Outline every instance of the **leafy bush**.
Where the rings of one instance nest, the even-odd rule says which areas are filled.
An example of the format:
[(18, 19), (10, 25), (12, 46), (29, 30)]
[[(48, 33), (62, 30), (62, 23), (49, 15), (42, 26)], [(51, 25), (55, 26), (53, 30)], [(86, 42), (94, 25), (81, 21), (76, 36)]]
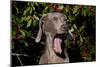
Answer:
[[(83, 57), (84, 61), (95, 61), (95, 49), (96, 51), (95, 44), (95, 30), (96, 22), (95, 17), (96, 13), (95, 12), (96, 8), (95, 6), (79, 5), (60, 4), (47, 3), (29, 2), (25, 2), (13, 1), (12, 3), (12, 7), (11, 9), (12, 13), (11, 17), (12, 29), (11, 33), (12, 35), (12, 45), (11, 43), (12, 49), (12, 55), (16, 55), (17, 57), (17, 53), (20, 57), (20, 55), (24, 56), (24, 54), (26, 54), (30, 56), (34, 56), (35, 62), (37, 62), (37, 63), (31, 63), (33, 64), (37, 64), (38, 62), (40, 56), (43, 51), (43, 43), (45, 42), (42, 42), (38, 45), (36, 44), (34, 40), (38, 31), (39, 20), (42, 15), (51, 12), (59, 12), (63, 13), (67, 16), (69, 24), (69, 28), (73, 33), (75, 37), (75, 43), (72, 44), (74, 45), (78, 45), (81, 51), (82, 59)], [(71, 45), (73, 41), (67, 41), (67, 48), (71, 48), (72, 45)]]

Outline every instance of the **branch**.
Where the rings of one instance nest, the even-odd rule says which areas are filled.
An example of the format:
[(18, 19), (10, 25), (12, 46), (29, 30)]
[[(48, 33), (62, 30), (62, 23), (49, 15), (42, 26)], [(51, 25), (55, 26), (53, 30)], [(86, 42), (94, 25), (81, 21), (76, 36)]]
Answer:
[(23, 65), (23, 64), (19, 56), (23, 56), (21, 55), (26, 56), (28, 55), (19, 54), (13, 53), (12, 55), (18, 56), (17, 57), (22, 67)]
[(30, 56), (26, 54), (22, 54), (12, 53), (13, 56)]

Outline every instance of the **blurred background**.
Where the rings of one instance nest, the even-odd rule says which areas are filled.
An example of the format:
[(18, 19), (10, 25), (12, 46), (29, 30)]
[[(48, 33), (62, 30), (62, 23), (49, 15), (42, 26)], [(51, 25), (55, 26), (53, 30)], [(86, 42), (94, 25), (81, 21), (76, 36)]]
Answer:
[(66, 15), (68, 19), (67, 21), (68, 21), (70, 31), (73, 33), (75, 40), (76, 41), (66, 40), (65, 43), (67, 43), (66, 47), (68, 51), (70, 60), (70, 63), (79, 62), (83, 62), (96, 61), (96, 6), (80, 5), (61, 4), (52, 3), (48, 3), (32, 2), (14, 1), (12, 1), (11, 4), (11, 37), (11, 65), (14, 66), (32, 65), (37, 65), (39, 61), (41, 55), (42, 55), (44, 48), (44, 43), (45, 39), (43, 38), (40, 43), (35, 43), (35, 39), (39, 28), (39, 20), (43, 14), (45, 14), (51, 12), (60, 12)]

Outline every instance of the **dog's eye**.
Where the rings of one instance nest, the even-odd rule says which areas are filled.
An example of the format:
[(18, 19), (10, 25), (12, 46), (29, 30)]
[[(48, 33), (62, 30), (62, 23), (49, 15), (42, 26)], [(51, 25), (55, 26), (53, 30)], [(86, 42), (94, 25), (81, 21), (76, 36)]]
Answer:
[(53, 17), (53, 20), (57, 21), (59, 19), (57, 17)]
[(68, 20), (64, 19), (62, 20), (65, 22)]

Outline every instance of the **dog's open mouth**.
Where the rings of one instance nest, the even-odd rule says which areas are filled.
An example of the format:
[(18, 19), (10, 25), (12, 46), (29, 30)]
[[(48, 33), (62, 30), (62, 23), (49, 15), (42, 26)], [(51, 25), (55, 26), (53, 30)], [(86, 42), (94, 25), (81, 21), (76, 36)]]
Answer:
[(63, 50), (62, 51), (62, 47), (61, 47), (63, 42), (65, 41), (62, 41), (66, 39), (66, 38), (70, 40), (73, 40), (73, 36), (71, 32), (69, 31), (68, 33), (58, 34), (55, 35), (53, 39), (53, 50), (57, 53), (61, 54)]
[(62, 35), (58, 34), (56, 35), (55, 36), (53, 40), (53, 49), (56, 53), (60, 53), (60, 55), (62, 51), (61, 47), (62, 39)]

